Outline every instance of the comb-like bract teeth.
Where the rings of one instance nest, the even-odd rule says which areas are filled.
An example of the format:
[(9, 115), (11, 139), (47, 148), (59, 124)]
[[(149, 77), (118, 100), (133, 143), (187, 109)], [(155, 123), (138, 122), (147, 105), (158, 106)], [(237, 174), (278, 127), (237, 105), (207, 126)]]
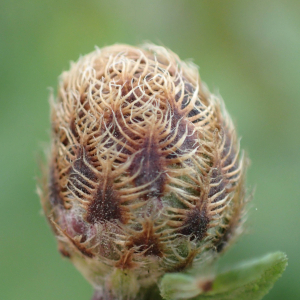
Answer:
[(140, 48), (123, 45), (115, 45), (94, 51), (71, 64), (71, 69), (61, 75), (56, 100), (51, 100), (52, 139), (47, 178), (48, 182), (40, 192), (45, 212), (58, 239), (60, 252), (72, 261), (95, 286), (105, 285), (106, 279), (118, 269), (130, 271), (141, 287), (151, 286), (165, 272), (183, 270), (206, 257), (215, 257), (239, 232), (246, 202), (244, 188), (245, 159), (240, 154), (240, 146), (235, 129), (221, 99), (210, 93), (200, 79), (197, 68), (193, 64), (183, 62), (173, 53), (165, 48), (147, 44)]

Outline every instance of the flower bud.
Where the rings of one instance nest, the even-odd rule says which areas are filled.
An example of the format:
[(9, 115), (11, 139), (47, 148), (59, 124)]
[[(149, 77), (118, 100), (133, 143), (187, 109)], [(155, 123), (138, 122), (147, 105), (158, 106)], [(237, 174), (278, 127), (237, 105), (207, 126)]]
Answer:
[(234, 127), (221, 99), (210, 93), (199, 77), (197, 67), (190, 63), (183, 62), (172, 52), (162, 47), (148, 45), (138, 48), (125, 45), (116, 45), (93, 51), (72, 64), (70, 70), (61, 74), (57, 98), (51, 101), (52, 140), (47, 183), (41, 196), (44, 210), (57, 237), (60, 252), (71, 260), (97, 290), (97, 294), (110, 295), (107, 299), (133, 299), (155, 283), (164, 273), (184, 270), (194, 264), (218, 256), (239, 232), (245, 203), (244, 190), (244, 177), (245, 161), (240, 153), (239, 144)]

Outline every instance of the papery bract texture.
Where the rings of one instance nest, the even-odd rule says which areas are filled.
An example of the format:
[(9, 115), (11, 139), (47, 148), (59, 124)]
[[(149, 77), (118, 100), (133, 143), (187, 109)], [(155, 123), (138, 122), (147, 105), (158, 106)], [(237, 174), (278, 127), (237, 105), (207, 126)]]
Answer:
[(44, 210), (57, 237), (60, 252), (71, 259), (93, 285), (97, 287), (113, 284), (113, 275), (120, 271), (132, 274), (131, 293), (137, 293), (139, 289), (154, 284), (160, 276), (167, 272), (184, 270), (193, 264), (217, 256), (240, 232), (245, 203), (244, 180), (245, 159), (240, 153), (239, 144), (234, 127), (220, 97), (211, 94), (199, 78), (197, 67), (190, 63), (183, 62), (173, 53), (165, 48), (147, 44), (140, 48), (123, 45), (115, 45), (94, 51), (71, 64), (70, 70), (61, 74), (57, 98), (51, 100), (52, 143), (46, 182), (41, 195)]

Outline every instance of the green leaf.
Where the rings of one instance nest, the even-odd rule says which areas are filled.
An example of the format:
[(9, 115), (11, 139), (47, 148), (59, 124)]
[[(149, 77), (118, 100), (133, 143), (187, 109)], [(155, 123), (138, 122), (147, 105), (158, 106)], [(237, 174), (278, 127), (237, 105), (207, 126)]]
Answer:
[(194, 277), (184, 274), (176, 273), (172, 273), (174, 274), (166, 274), (162, 279), (160, 285), (161, 294), (163, 298), (167, 300), (180, 299), (187, 299), (193, 297), (197, 295), (201, 292), (198, 287), (196, 283), (196, 281)]
[(271, 288), (276, 281), (281, 275), (285, 269), (287, 264), (287, 258), (285, 254), (281, 252), (276, 252), (265, 256), (261, 258), (242, 263), (230, 270), (217, 275), (214, 280), (208, 277), (194, 276), (179, 273), (167, 274), (162, 278), (160, 285), (161, 294), (164, 299), (169, 300), (189, 299), (198, 300), (203, 300), (207, 299), (214, 300), (260, 300)]

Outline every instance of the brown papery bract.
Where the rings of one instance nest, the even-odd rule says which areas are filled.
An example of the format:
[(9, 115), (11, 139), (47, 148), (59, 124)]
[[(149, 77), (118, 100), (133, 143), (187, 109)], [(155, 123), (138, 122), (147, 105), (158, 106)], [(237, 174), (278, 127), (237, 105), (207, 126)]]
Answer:
[(239, 143), (234, 127), (221, 99), (210, 93), (200, 79), (195, 65), (183, 62), (173, 53), (165, 48), (152, 45), (145, 45), (139, 48), (125, 45), (115, 45), (94, 51), (71, 64), (70, 70), (61, 74), (57, 98), (51, 100), (52, 141), (46, 181), (41, 196), (44, 210), (58, 239), (60, 252), (72, 260), (94, 286), (109, 286), (116, 271), (130, 272), (137, 282), (137, 290), (153, 285), (164, 272), (183, 270), (197, 263), (217, 257), (241, 231), (241, 225), (246, 201), (244, 183), (245, 158), (240, 153)]

